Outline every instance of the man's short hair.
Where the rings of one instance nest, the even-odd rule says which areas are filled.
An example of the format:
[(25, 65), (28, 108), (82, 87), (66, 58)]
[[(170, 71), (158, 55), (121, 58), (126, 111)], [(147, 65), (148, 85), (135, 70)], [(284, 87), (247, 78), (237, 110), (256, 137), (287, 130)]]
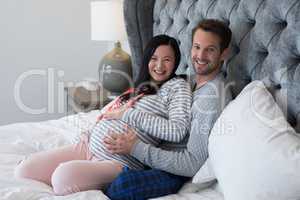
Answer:
[(195, 32), (199, 29), (201, 29), (204, 31), (213, 33), (217, 35), (220, 39), (221, 40), (220, 45), (221, 52), (228, 47), (231, 40), (232, 33), (230, 29), (226, 24), (219, 20), (213, 19), (205, 19), (201, 21), (200, 21), (197, 26), (193, 29), (192, 34), (192, 40), (194, 37)]

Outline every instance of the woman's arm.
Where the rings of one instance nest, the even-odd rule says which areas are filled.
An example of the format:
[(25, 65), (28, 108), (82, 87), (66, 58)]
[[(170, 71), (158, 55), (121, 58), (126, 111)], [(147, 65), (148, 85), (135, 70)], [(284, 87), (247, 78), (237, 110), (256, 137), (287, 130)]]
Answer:
[(198, 101), (193, 104), (191, 128), (189, 139), (186, 148), (178, 151), (165, 150), (145, 143), (141, 141), (136, 137), (134, 137), (134, 132), (129, 128), (125, 134), (113, 134), (111, 138), (106, 137), (104, 140), (106, 147), (111, 153), (124, 154), (129, 154), (150, 167), (166, 171), (178, 175), (190, 177), (194, 176), (207, 159), (208, 155), (208, 140), (210, 131), (220, 113), (219, 108), (220, 105), (216, 99), (207, 98), (203, 96), (204, 97), (198, 98)]
[(144, 132), (154, 137), (164, 140), (172, 142), (180, 142), (186, 135), (188, 131), (190, 124), (190, 111), (192, 99), (191, 91), (189, 83), (182, 79), (173, 80), (175, 84), (170, 84), (170, 91), (169, 103), (167, 109), (168, 115), (168, 119), (136, 109), (130, 108), (126, 110), (121, 119), (125, 121), (129, 126), (135, 127)]

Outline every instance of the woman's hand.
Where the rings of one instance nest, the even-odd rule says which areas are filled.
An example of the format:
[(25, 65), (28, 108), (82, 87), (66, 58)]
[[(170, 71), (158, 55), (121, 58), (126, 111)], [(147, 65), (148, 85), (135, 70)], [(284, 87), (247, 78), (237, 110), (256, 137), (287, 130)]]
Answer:
[(124, 105), (119, 108), (115, 109), (111, 111), (108, 111), (103, 114), (102, 113), (102, 118), (100, 119), (121, 119), (124, 113), (128, 108), (128, 107), (126, 104)]
[(101, 115), (97, 118), (97, 122), (101, 120), (102, 119), (121, 119), (125, 111), (134, 105), (140, 98), (144, 96), (144, 94), (139, 94), (138, 96), (134, 97), (131, 99), (126, 103), (119, 108), (116, 108), (110, 111), (106, 111), (105, 113)]
[(132, 129), (127, 127), (125, 133), (118, 134), (113, 132), (109, 133), (107, 137), (106, 135), (104, 139), (104, 144), (107, 149), (110, 153), (117, 154), (130, 154), (132, 149), (138, 138), (136, 134)]

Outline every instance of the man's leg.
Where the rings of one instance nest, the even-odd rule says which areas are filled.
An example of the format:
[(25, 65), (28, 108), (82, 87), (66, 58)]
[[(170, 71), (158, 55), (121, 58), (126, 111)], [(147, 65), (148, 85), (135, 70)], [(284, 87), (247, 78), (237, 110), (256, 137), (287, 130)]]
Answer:
[(106, 191), (106, 195), (112, 200), (142, 200), (166, 195), (176, 193), (189, 178), (175, 175), (159, 170), (155, 169), (143, 170), (129, 170), (128, 168), (124, 168), (123, 172), (113, 181)]

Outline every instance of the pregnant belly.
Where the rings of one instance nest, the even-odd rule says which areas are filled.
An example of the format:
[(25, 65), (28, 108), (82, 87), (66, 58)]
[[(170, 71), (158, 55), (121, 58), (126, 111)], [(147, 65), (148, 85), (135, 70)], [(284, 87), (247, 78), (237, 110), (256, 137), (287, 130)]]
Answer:
[(103, 140), (105, 136), (112, 132), (119, 134), (123, 134), (125, 130), (125, 125), (126, 125), (123, 121), (119, 120), (102, 120), (91, 130), (89, 144), (91, 152), (95, 154), (98, 152), (108, 153), (106, 150), (106, 149), (103, 144)]
[(101, 120), (91, 131), (91, 138), (96, 137), (101, 140), (107, 135), (112, 132), (119, 134), (123, 134), (125, 131), (125, 125), (127, 124), (120, 120)]
[[(125, 122), (120, 120), (102, 120), (91, 130), (90, 141), (90, 145), (94, 147), (98, 147), (103, 148), (103, 142), (104, 137), (108, 135), (109, 133), (113, 132), (117, 134), (124, 134), (127, 126)], [(133, 128), (134, 130), (137, 134), (140, 139), (145, 142), (148, 143), (155, 145), (155, 146), (159, 144), (160, 140), (152, 137), (148, 134), (143, 132), (140, 130)]]

